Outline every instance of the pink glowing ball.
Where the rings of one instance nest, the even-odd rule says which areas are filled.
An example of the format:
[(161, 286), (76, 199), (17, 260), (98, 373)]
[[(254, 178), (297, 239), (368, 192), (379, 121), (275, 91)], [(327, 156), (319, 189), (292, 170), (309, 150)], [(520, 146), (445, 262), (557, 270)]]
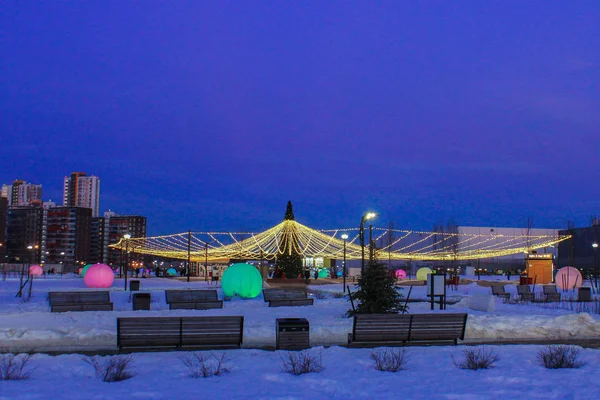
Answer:
[(95, 264), (90, 266), (86, 273), (84, 277), (84, 281), (87, 287), (92, 288), (109, 288), (112, 284), (114, 280), (114, 274), (112, 269), (108, 265), (102, 264)]
[(557, 273), (555, 279), (556, 285), (561, 289), (570, 289), (577, 288), (581, 287), (582, 283), (582, 276), (579, 270), (573, 267), (568, 266), (560, 269)]
[(395, 271), (395, 275), (397, 279), (404, 279), (406, 277), (406, 273), (403, 269), (399, 269)]
[(43, 270), (41, 266), (37, 265), (33, 265), (29, 267), (29, 275), (37, 276), (38, 277), (43, 275)]

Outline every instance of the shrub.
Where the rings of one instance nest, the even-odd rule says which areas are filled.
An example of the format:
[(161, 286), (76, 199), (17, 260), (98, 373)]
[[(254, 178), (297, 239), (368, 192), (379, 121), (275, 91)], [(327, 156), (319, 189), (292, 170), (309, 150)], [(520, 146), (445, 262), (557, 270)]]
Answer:
[(400, 348), (398, 349), (386, 349), (379, 351), (375, 351), (371, 353), (371, 358), (375, 364), (375, 369), (381, 371), (392, 372), (396, 372), (405, 369), (407, 359), (406, 352), (406, 348)]
[(579, 347), (571, 345), (551, 345), (546, 347), (538, 353), (538, 357), (545, 367), (550, 369), (571, 368), (579, 368), (586, 364), (578, 359), (581, 350)]
[(219, 376), (230, 371), (225, 364), (228, 360), (224, 352), (220, 356), (216, 356), (210, 352), (209, 356), (199, 352), (195, 352), (182, 357), (181, 359), (185, 366), (188, 367), (190, 377), (197, 378), (202, 377)]
[(29, 354), (16, 355), (14, 354), (4, 354), (0, 356), (0, 380), (28, 380), (33, 369), (27, 367), (33, 355)]
[(115, 356), (103, 361), (98, 357), (88, 357), (84, 358), (85, 362), (93, 367), (95, 371), (96, 377), (104, 382), (117, 382), (127, 380), (135, 375), (129, 370), (133, 361), (133, 355), (127, 355), (125, 356)]
[(499, 356), (490, 350), (487, 350), (483, 347), (475, 347), (471, 348), (468, 348), (463, 351), (464, 360), (460, 361), (453, 360), (454, 364), (457, 368), (475, 370), (492, 368), (494, 363), (500, 360)]
[(288, 352), (284, 355), (280, 355), (283, 371), (295, 375), (300, 375), (313, 372), (320, 372), (323, 370), (322, 363), (322, 351), (314, 351), (304, 350), (299, 352)]

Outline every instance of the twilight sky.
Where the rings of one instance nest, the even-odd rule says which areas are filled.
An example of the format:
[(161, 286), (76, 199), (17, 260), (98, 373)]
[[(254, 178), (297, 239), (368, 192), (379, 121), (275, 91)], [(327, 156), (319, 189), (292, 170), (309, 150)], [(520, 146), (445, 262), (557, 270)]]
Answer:
[(600, 2), (594, 1), (277, 1), (5, 1), (0, 10), (0, 184), (19, 178), (43, 185), (45, 199), (62, 200), (62, 177), (75, 170), (101, 177), (101, 211), (111, 208), (122, 214), (147, 215), (150, 235), (189, 230), (260, 230), (282, 221), (287, 200), (293, 200), (297, 220), (317, 228), (357, 227), (363, 212), (371, 209), (382, 214), (375, 224), (382, 226), (392, 219), (397, 227), (431, 230), (434, 224), (454, 217), (459, 225), (522, 226), (533, 216), (535, 227), (566, 227), (567, 219), (584, 226), (592, 214), (600, 214)]

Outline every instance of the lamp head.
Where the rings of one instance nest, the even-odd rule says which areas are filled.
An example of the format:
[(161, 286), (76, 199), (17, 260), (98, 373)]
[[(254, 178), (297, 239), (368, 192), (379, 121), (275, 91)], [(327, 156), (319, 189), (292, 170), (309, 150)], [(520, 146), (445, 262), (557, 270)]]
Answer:
[(368, 220), (376, 217), (377, 214), (373, 212), (369, 212), (365, 214), (365, 220)]
[(597, 248), (599, 246), (598, 243), (593, 243), (592, 246), (593, 248)]
[(343, 240), (347, 240), (349, 236), (347, 236), (349, 235), (345, 233), (341, 235), (341, 237)]
[(131, 237), (131, 235), (129, 234), (125, 234), (123, 237), (126, 239), (130, 239)]
[(27, 249), (31, 250), (32, 248), (33, 250), (33, 246), (29, 245), (28, 247), (27, 245)]

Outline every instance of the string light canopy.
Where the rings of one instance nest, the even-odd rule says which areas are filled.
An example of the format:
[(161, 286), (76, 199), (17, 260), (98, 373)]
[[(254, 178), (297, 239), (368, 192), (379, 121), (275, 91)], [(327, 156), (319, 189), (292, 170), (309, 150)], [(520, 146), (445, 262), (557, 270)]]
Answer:
[[(189, 232), (162, 236), (123, 239), (110, 247), (121, 251), (127, 247), (132, 252), (166, 258), (187, 260), (189, 250), (189, 259), (194, 262), (202, 262), (206, 259), (212, 262), (229, 262), (229, 260), (274, 260), (280, 255), (296, 252), (304, 257), (342, 259), (344, 252), (344, 235), (348, 235), (346, 242), (346, 260), (361, 259), (361, 247), (359, 243), (359, 229), (314, 230), (294, 220), (287, 220), (261, 233), (243, 232)], [(437, 261), (482, 259), (505, 256), (553, 246), (571, 236), (537, 235), (475, 234), (449, 233), (374, 228), (374, 242), (377, 247), (376, 252), (382, 258), (396, 260), (428, 260)]]

